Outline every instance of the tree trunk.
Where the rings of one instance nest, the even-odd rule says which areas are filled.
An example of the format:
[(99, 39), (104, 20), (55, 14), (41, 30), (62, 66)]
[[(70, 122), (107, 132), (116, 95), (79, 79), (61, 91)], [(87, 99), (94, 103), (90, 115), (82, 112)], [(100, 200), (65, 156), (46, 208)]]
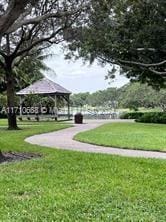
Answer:
[(3, 155), (0, 149), (0, 160), (5, 157)]
[(14, 130), (18, 129), (17, 124), (16, 114), (15, 105), (15, 82), (14, 77), (12, 71), (11, 65), (9, 64), (7, 64), (6, 68), (6, 72), (7, 88), (7, 106), (8, 122), (8, 129), (10, 130)]
[(0, 149), (0, 163), (4, 162), (6, 159), (5, 155), (3, 155), (3, 154)]

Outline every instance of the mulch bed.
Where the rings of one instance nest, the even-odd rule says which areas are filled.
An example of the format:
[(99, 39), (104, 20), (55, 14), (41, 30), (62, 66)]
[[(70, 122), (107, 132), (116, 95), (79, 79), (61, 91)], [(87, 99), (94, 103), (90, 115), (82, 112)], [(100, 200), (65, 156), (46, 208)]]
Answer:
[(23, 153), (11, 152), (7, 152), (1, 153), (0, 151), (0, 164), (5, 163), (13, 162), (17, 161), (30, 160), (35, 158), (39, 158), (42, 156), (39, 154), (31, 153), (27, 153), (21, 152)]

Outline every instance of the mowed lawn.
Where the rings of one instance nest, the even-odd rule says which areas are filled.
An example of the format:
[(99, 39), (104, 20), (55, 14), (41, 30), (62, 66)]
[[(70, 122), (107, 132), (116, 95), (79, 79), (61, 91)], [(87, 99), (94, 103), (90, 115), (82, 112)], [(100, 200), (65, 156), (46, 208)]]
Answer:
[(100, 145), (111, 147), (115, 147), (133, 149), (147, 150), (160, 151), (166, 152), (166, 125), (162, 124), (154, 124), (132, 123), (110, 123), (112, 124), (107, 124), (92, 130), (86, 132), (80, 133), (76, 135), (75, 139), (84, 142)]
[[(166, 184), (166, 162), (161, 160), (130, 158), (107, 155), (79, 153), (46, 148), (28, 144), (24, 142), (24, 138), (30, 135), (61, 129), (69, 126), (65, 124), (51, 123), (40, 122), (33, 125), (22, 125), (23, 130), (12, 132), (8, 132), (4, 127), (0, 127), (0, 147), (3, 151), (7, 150), (15, 151), (38, 152), (44, 156), (40, 159), (0, 165), (0, 221), (5, 222), (65, 222), (86, 221), (107, 222), (136, 222), (140, 221), (151, 222), (165, 222), (166, 214), (166, 194), (165, 190)], [(5, 125), (5, 122), (0, 122), (0, 125)]]

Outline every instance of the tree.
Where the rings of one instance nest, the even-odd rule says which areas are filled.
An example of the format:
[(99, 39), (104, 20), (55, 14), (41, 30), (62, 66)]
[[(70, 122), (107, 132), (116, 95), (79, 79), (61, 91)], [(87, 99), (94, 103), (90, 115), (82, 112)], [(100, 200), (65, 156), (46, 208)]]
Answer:
[(71, 103), (73, 106), (82, 107), (83, 107), (83, 106), (88, 104), (88, 98), (90, 94), (88, 93), (77, 93), (79, 94), (75, 94), (71, 96)]
[(109, 88), (105, 90), (101, 90), (90, 94), (91, 93), (81, 93), (75, 94), (71, 96), (72, 105), (77, 106), (82, 106), (87, 105), (95, 107), (109, 107), (109, 106), (114, 104), (115, 102), (118, 103), (119, 108), (128, 108), (133, 109), (136, 111), (140, 108), (144, 107), (145, 108), (160, 108), (164, 111), (166, 111), (166, 93), (165, 89), (163, 89), (157, 90), (146, 84), (134, 83), (129, 83), (120, 88)]
[(39, 1), (35, 0), (20, 0), (10, 0), (9, 2), (6, 10), (4, 9), (7, 3), (5, 0), (3, 4), (2, 2), (0, 5), (1, 10), (0, 21), (0, 39), (8, 30), (20, 16), (24, 12), (27, 5), (28, 4), (29, 4), (29, 8), (36, 4), (34, 3)]
[(117, 101), (118, 97), (118, 90), (115, 88), (109, 88), (105, 90), (101, 90), (91, 94), (88, 99), (90, 105), (95, 107), (98, 106), (103, 106), (108, 107), (112, 102)]
[[(52, 57), (52, 54), (48, 54), (44, 55), (40, 52), (36, 52), (36, 54), (34, 50), (33, 56), (29, 57), (27, 57), (20, 63), (18, 67), (14, 67), (13, 71), (15, 76), (15, 87), (17, 91), (21, 90), (21, 89), (26, 87), (36, 81), (44, 77), (43, 73), (47, 71), (48, 72), (53, 72), (51, 73), (55, 72), (45, 64), (44, 60), (47, 58)], [(5, 80), (5, 76), (4, 71), (0, 69), (1, 76), (0, 87), (0, 93), (4, 93), (5, 92), (7, 88)]]
[[(166, 2), (159, 0), (139, 0), (135, 1), (131, 0), (122, 1), (118, 0), (114, 1), (104, 0), (106, 1), (93, 1), (93, 9), (88, 26), (81, 30), (80, 37), (75, 40), (74, 44), (69, 44), (69, 48), (77, 51), (79, 56), (89, 60), (92, 62), (97, 59), (103, 63), (115, 64), (121, 66), (121, 73), (125, 74), (128, 78), (150, 84), (158, 88), (166, 86), (166, 40), (165, 36), (166, 30), (165, 20)], [(114, 66), (110, 73), (109, 77), (114, 77), (116, 70), (116, 66)]]
[(120, 92), (121, 90), (119, 99), (120, 103), (120, 106), (124, 108), (128, 108), (132, 109), (136, 111), (141, 107), (150, 108), (148, 107), (154, 108), (156, 104), (153, 103), (156, 101), (155, 95), (158, 95), (158, 92), (153, 89), (149, 86), (147, 86), (147, 84), (134, 83), (132, 84), (128, 84), (121, 88), (120, 90)]
[[(29, 57), (33, 56), (34, 52), (40, 52), (51, 46), (53, 44), (57, 44), (61, 42), (65, 39), (73, 38), (72, 28), (81, 27), (85, 20), (85, 15), (87, 7), (87, 2), (82, 0), (78, 2), (77, 0), (58, 0), (54, 1), (50, 0), (40, 0), (38, 1), (28, 1), (32, 4), (26, 4), (27, 1), (23, 1), (25, 6), (24, 8), (21, 2), (22, 6), (19, 15), (15, 16), (15, 21), (10, 23), (9, 27), (1, 32), (5, 34), (3, 34), (0, 40), (0, 66), (4, 73), (7, 87), (7, 105), (9, 109), (8, 117), (8, 121), (9, 129), (17, 129), (16, 113), (12, 111), (15, 105), (15, 83), (16, 77), (14, 69), (20, 65), (22, 61)], [(4, 0), (4, 2), (1, 6), (0, 11), (2, 15), (5, 10), (5, 8), (8, 2), (7, 0)], [(8, 9), (10, 9), (12, 2), (15, 3), (15, 7), (18, 6), (18, 1), (9, 1)], [(9, 11), (11, 10), (7, 10), (6, 15)], [(3, 25), (1, 25), (2, 30)], [(4, 16), (1, 17), (4, 19)]]
[(118, 97), (120, 107), (125, 108), (137, 109), (142, 107), (147, 108), (160, 108), (164, 111), (165, 111), (166, 105), (166, 93), (165, 89), (160, 89), (160, 91), (154, 89), (146, 84), (134, 83), (133, 83), (128, 84), (119, 89), (119, 99)]

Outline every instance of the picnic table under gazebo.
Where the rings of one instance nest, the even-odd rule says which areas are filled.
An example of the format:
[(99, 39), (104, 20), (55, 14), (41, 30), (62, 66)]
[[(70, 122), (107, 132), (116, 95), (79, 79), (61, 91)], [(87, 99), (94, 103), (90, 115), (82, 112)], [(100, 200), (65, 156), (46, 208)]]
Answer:
[(67, 114), (69, 120), (70, 118), (70, 98), (71, 92), (60, 85), (51, 80), (47, 78), (44, 78), (35, 82), (29, 86), (23, 89), (16, 93), (16, 95), (20, 97), (20, 117), (22, 117), (22, 109), (23, 105), (24, 97), (28, 95), (34, 95), (47, 96), (53, 99), (55, 108), (56, 108), (57, 112), (54, 113), (55, 120), (57, 120), (58, 116), (58, 103), (57, 99), (60, 98), (65, 99), (66, 103), (67, 102), (68, 112)]

